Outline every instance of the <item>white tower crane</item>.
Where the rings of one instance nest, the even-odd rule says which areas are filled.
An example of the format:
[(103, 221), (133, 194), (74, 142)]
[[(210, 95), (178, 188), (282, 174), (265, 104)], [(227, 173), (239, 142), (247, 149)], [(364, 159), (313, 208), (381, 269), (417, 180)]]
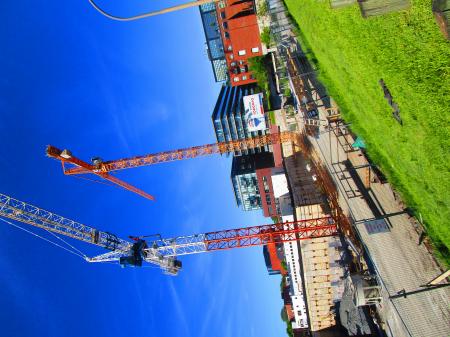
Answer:
[(0, 219), (6, 218), (40, 228), (55, 234), (60, 234), (81, 241), (102, 247), (109, 251), (104, 254), (92, 257), (84, 257), (89, 262), (117, 262), (123, 266), (142, 266), (143, 262), (159, 266), (165, 274), (176, 275), (181, 268), (181, 261), (178, 260), (177, 256), (221, 250), (285, 242), (335, 235), (337, 231), (337, 226), (331, 217), (272, 224), (225, 230), (200, 234), (164, 239), (159, 235), (148, 237), (130, 237), (131, 241), (120, 238), (113, 234), (93, 228), (0, 193)]

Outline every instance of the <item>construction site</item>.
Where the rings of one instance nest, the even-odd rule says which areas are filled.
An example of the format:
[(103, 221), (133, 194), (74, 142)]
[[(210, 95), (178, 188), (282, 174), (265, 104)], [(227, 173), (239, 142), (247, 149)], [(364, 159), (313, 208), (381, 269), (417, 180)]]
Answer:
[[(343, 119), (338, 105), (318, 79), (318, 68), (308, 60), (303, 45), (297, 40), (289, 14), (281, 0), (233, 2), (221, 1), (191, 3), (132, 18), (139, 19), (198, 5), (206, 42), (208, 61), (212, 64), (215, 80), (222, 85), (216, 102), (209, 112), (216, 141), (173, 149), (161, 143), (156, 144), (159, 152), (130, 155), (135, 149), (125, 152), (122, 158), (107, 160), (85, 147), (61, 148), (57, 143), (46, 146), (45, 155), (53, 170), (50, 174), (91, 180), (112, 186), (120, 194), (124, 204), (132, 204), (136, 199), (147, 204), (158, 203), (158, 196), (140, 185), (151, 166), (163, 167), (172, 162), (194, 162), (206, 157), (217, 157), (221, 160), (231, 159), (230, 178), (231, 188), (223, 193), (230, 193), (241, 211), (261, 212), (267, 221), (258, 225), (238, 225), (201, 232), (187, 228), (170, 228), (168, 238), (164, 232), (148, 235), (148, 228), (124, 238), (104, 227), (88, 225), (55, 213), (48, 205), (38, 205), (4, 191), (0, 192), (0, 221), (77, 255), (90, 264), (115, 264), (124, 268), (153, 267), (169, 277), (182, 275), (184, 256), (214, 252), (257, 246), (262, 251), (269, 275), (279, 275), (282, 316), (291, 337), (369, 336), (444, 337), (450, 335), (450, 271), (433, 256), (433, 249), (421, 220), (413, 216), (399, 194), (366, 154), (364, 141), (353, 132), (350, 123)], [(261, 58), (268, 69), (268, 91), (262, 90), (251, 65), (253, 61), (246, 54)], [(256, 40), (251, 37), (252, 31), (261, 32), (270, 27), (272, 44), (261, 44), (259, 33)], [(107, 199), (111, 187), (97, 184), (95, 190), (104, 193), (86, 199)], [(72, 179), (69, 188), (90, 189), (90, 182)], [(91, 255), (78, 246), (79, 242), (97, 247), (102, 253)], [(112, 19), (117, 19), (93, 4), (96, 9)], [(72, 206), (76, 210), (80, 209), (74, 199)], [(255, 14), (264, 5), (264, 14)], [(216, 283), (214, 275), (209, 275), (211, 283)]]

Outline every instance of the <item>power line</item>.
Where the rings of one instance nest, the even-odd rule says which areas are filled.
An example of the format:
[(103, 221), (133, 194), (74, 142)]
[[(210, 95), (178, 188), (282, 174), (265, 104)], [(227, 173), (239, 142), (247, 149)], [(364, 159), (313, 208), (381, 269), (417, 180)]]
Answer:
[(92, 0), (88, 0), (92, 7), (98, 11), (99, 13), (108, 18), (117, 21), (134, 21), (158, 15), (164, 14), (175, 11), (191, 7), (198, 6), (208, 3), (218, 1), (216, 0), (204, 0), (194, 1), (170, 7), (160, 10), (148, 12), (128, 17), (124, 17), (113, 15), (107, 12), (101, 8)]

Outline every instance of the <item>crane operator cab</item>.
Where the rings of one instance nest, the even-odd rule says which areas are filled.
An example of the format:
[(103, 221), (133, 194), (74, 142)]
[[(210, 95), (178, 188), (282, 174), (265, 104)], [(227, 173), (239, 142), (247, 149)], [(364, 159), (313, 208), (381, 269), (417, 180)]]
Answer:
[(94, 157), (92, 158), (91, 159), (92, 164), (96, 169), (100, 168), (100, 167), (103, 162), (103, 160), (99, 157)]
[(140, 267), (142, 266), (143, 258), (143, 252), (146, 247), (147, 249), (147, 245), (146, 241), (141, 239), (137, 239), (135, 243), (133, 243), (133, 244), (130, 251), (131, 255), (127, 256), (120, 257), (120, 261), (119, 262), (122, 267), (130, 266), (135, 267)]
[(163, 268), (165, 274), (168, 275), (176, 276), (181, 268), (182, 268), (182, 262), (173, 257), (171, 257), (166, 260), (168, 262), (167, 263)]

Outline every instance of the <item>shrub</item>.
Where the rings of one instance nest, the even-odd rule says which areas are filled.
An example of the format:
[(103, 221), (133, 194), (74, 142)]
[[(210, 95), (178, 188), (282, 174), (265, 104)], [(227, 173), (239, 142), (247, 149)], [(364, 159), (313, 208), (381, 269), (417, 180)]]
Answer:
[(268, 13), (268, 5), (267, 1), (262, 1), (264, 2), (261, 2), (257, 9), (257, 14), (259, 17), (264, 16)]
[(268, 27), (264, 27), (263, 30), (260, 35), (261, 40), (268, 48), (271, 44), (272, 40), (270, 32), (270, 28)]

